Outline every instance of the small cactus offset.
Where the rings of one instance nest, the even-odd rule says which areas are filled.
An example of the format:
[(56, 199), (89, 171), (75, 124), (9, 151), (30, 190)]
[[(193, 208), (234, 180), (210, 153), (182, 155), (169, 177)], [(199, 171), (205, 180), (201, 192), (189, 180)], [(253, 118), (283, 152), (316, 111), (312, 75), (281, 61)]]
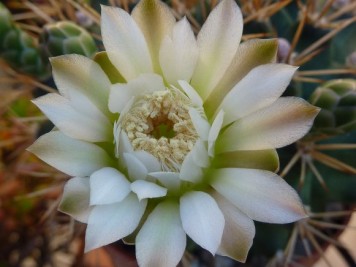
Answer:
[(316, 89), (310, 98), (310, 103), (322, 108), (315, 121), (313, 130), (320, 133), (336, 135), (345, 133), (356, 129), (356, 80), (350, 79), (340, 79), (338, 80), (333, 80), (325, 83)]
[(83, 55), (88, 57), (92, 57), (97, 52), (97, 48), (93, 38), (86, 30), (72, 22), (68, 21), (62, 21), (51, 24), (46, 24), (40, 37), (40, 43), (42, 49), (48, 57), (57, 56), (67, 54), (78, 54)]
[(0, 57), (2, 58), (15, 69), (23, 73), (37, 78), (41, 80), (45, 79), (49, 77), (49, 70), (48, 59), (42, 57), (41, 53), (34, 38), (24, 31), (17, 27), (13, 21), (10, 13), (3, 4), (0, 3)]

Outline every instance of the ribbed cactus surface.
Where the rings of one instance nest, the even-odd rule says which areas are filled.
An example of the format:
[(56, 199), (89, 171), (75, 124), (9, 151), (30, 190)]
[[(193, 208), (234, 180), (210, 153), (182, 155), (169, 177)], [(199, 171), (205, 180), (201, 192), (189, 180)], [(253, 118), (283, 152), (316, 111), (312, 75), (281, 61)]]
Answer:
[(86, 30), (72, 22), (66, 21), (61, 21), (51, 24), (45, 25), (44, 30), (41, 35), (41, 48), (45, 51), (47, 56), (57, 56), (65, 54), (78, 54), (86, 56), (91, 57), (97, 52), (97, 48), (94, 41), (92, 37)]
[(332, 134), (338, 134), (348, 132), (356, 129), (356, 80), (350, 79), (341, 79), (339, 80), (333, 80), (328, 82), (317, 88), (310, 98), (310, 102), (314, 105), (321, 107), (322, 109), (316, 119), (314, 126), (314, 131), (323, 131)]
[(44, 80), (49, 75), (48, 66), (48, 60), (43, 58), (34, 38), (24, 31), (19, 28), (13, 21), (10, 13), (5, 6), (0, 3), (0, 57), (7, 61), (8, 64), (15, 69), (21, 72)]

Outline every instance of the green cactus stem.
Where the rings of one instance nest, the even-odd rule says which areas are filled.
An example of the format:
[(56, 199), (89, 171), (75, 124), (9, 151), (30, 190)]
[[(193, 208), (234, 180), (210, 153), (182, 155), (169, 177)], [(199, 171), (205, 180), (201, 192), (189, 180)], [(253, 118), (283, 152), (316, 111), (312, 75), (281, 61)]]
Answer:
[(17, 27), (12, 18), (10, 13), (5, 6), (0, 3), (0, 57), (4, 59), (11, 67), (18, 71), (28, 75), (33, 76), (41, 80), (48, 78), (49, 74), (48, 61), (43, 58), (38, 47), (35, 39), (24, 31)]
[(336, 135), (345, 133), (356, 129), (356, 80), (352, 79), (340, 79), (330, 81), (317, 88), (310, 98), (310, 103), (317, 106), (321, 107), (322, 109), (316, 119), (313, 128), (313, 132), (323, 133), (327, 135)]
[(45, 25), (44, 30), (41, 35), (40, 38), (41, 47), (44, 51), (48, 57), (57, 56), (67, 54), (78, 54), (83, 55), (87, 57), (92, 57), (97, 52), (97, 48), (95, 43), (91, 35), (83, 28), (71, 22), (67, 21), (61, 21), (53, 24), (49, 24)]

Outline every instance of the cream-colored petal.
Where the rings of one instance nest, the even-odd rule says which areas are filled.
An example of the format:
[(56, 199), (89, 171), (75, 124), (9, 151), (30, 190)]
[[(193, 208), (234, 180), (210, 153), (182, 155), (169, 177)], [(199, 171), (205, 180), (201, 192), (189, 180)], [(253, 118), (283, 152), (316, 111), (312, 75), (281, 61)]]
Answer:
[(177, 86), (179, 80), (190, 81), (198, 59), (199, 52), (195, 37), (188, 20), (185, 17), (177, 23), (176, 23), (173, 29), (172, 37), (167, 35), (163, 40), (160, 50), (159, 55), (160, 63), (164, 77), (168, 83)]
[(127, 12), (119, 8), (102, 6), (101, 27), (104, 45), (111, 62), (117, 68), (124, 78), (128, 81), (135, 78), (140, 74), (153, 72), (153, 67), (148, 47), (144, 36), (137, 24)]
[(253, 69), (235, 86), (231, 90), (224, 98), (218, 110), (224, 110), (225, 114), (224, 119), (224, 126), (243, 117), (252, 113), (253, 112), (270, 105), (280, 97), (287, 87), (291, 80), (297, 68), (296, 67), (284, 64), (264, 64)]
[(243, 25), (242, 16), (241, 12), (234, 0), (226, 0), (220, 2), (209, 15), (198, 35), (197, 40), (199, 51), (199, 57), (196, 69), (193, 75), (191, 85), (197, 90), (201, 97), (205, 100), (222, 77), (229, 66), (237, 49), (241, 38)]
[(253, 239), (255, 235), (255, 228), (253, 220), (246, 215), (234, 206), (234, 205), (219, 194), (214, 192), (213, 196), (224, 216), (225, 220), (225, 225), (222, 240), (219, 248), (217, 253), (223, 256), (227, 256), (241, 262), (245, 262), (249, 251), (253, 243)]
[(130, 234), (137, 228), (146, 208), (147, 204), (146, 200), (139, 201), (134, 193), (130, 193), (123, 201), (116, 203), (105, 205), (99, 205), (94, 207), (90, 215), (86, 231), (85, 242), (85, 252), (87, 252), (94, 249), (111, 243), (121, 239)]
[(76, 106), (73, 106), (69, 100), (59, 95), (59, 94), (52, 93), (39, 97), (32, 102), (57, 126), (60, 131), (73, 138), (91, 142), (95, 142), (112, 141), (112, 126), (110, 122), (97, 107), (90, 102), (82, 104), (90, 104), (85, 109), (86, 113), (81, 112), (83, 110), (78, 110)]
[(162, 77), (158, 75), (154, 74), (142, 74), (125, 84), (120, 84), (120, 83), (112, 85), (111, 87), (109, 99), (109, 107), (110, 111), (114, 113), (116, 112), (121, 113), (132, 98), (142, 94), (149, 93), (156, 91), (165, 90), (165, 88)]
[(59, 205), (58, 210), (71, 216), (76, 220), (85, 223), (87, 223), (90, 213), (92, 209), (89, 205), (90, 193), (89, 178), (74, 177), (67, 182), (64, 187), (63, 191), (63, 195), (61, 201)]
[(154, 70), (157, 73), (161, 73), (159, 62), (159, 52), (163, 39), (168, 35), (170, 36), (176, 20), (169, 8), (166, 4), (158, 0), (142, 0), (137, 4), (132, 12), (132, 16), (135, 21), (140, 28), (147, 42), (150, 54), (152, 59)]
[(311, 105), (303, 99), (294, 97), (282, 97), (277, 100), (271, 105), (255, 112), (237, 121), (227, 128), (222, 135), (218, 138), (216, 147), (219, 153), (240, 150), (259, 150), (275, 148), (279, 148), (291, 144), (305, 135), (311, 127), (314, 119), (318, 113), (320, 109)]
[(211, 170), (210, 174), (212, 178), (211, 183), (212, 187), (231, 202), (239, 209), (253, 220), (270, 223), (290, 223), (307, 217), (300, 199), (294, 189), (290, 186), (280, 177), (272, 172), (260, 170), (231, 168)]
[(35, 143), (30, 146), (27, 150), (34, 154), (46, 163), (63, 172), (71, 176), (78, 176), (82, 177), (89, 176), (95, 171), (104, 167), (110, 167), (113, 163), (111, 159), (105, 151), (97, 145), (74, 139), (68, 137), (62, 133), (57, 131), (53, 131), (40, 137)]
[(228, 152), (216, 155), (215, 156), (212, 163), (212, 168), (248, 168), (255, 169), (268, 170), (276, 173), (279, 169), (279, 160), (277, 152), (275, 149), (270, 149), (268, 150), (251, 150), (253, 151), (245, 150), (241, 150)]
[(183, 255), (186, 244), (186, 235), (182, 227), (179, 212), (179, 207), (178, 203), (166, 201), (159, 204), (157, 206), (148, 217), (136, 238), (136, 254), (139, 266), (166, 267), (176, 267)]
[(218, 107), (225, 96), (238, 82), (254, 68), (260, 65), (276, 62), (275, 61), (278, 45), (277, 39), (252, 39), (240, 44), (235, 55), (234, 56), (232, 61), (222, 78), (213, 90), (204, 104), (206, 113), (209, 118), (215, 114)]
[(197, 191), (192, 191), (185, 194), (180, 198), (180, 214), (184, 231), (199, 245), (214, 255), (216, 252), (220, 244), (223, 232), (225, 222), (224, 217), (221, 211), (213, 198), (206, 193)]
[(101, 110), (105, 114), (109, 116), (111, 114), (108, 110), (108, 97), (111, 84), (105, 73), (97, 63), (83, 56), (74, 54), (72, 55), (67, 55), (56, 57), (50, 59), (52, 67), (54, 80), (61, 95), (70, 100), (72, 104), (80, 108), (81, 108), (83, 100), (83, 95)]

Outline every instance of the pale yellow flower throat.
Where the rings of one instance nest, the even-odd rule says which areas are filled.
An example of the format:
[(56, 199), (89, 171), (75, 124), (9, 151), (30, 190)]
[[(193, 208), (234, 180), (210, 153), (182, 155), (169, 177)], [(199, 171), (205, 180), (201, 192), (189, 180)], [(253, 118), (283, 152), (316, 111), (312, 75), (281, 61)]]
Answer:
[(198, 135), (194, 127), (189, 114), (189, 109), (191, 106), (190, 100), (177, 91), (164, 90), (166, 91), (158, 91), (140, 96), (136, 99), (128, 113), (125, 114), (121, 122), (121, 127), (126, 133), (131, 143), (134, 150), (143, 150), (155, 156), (160, 162), (164, 171), (179, 171), (181, 165), (185, 157), (192, 149), (198, 137)]

